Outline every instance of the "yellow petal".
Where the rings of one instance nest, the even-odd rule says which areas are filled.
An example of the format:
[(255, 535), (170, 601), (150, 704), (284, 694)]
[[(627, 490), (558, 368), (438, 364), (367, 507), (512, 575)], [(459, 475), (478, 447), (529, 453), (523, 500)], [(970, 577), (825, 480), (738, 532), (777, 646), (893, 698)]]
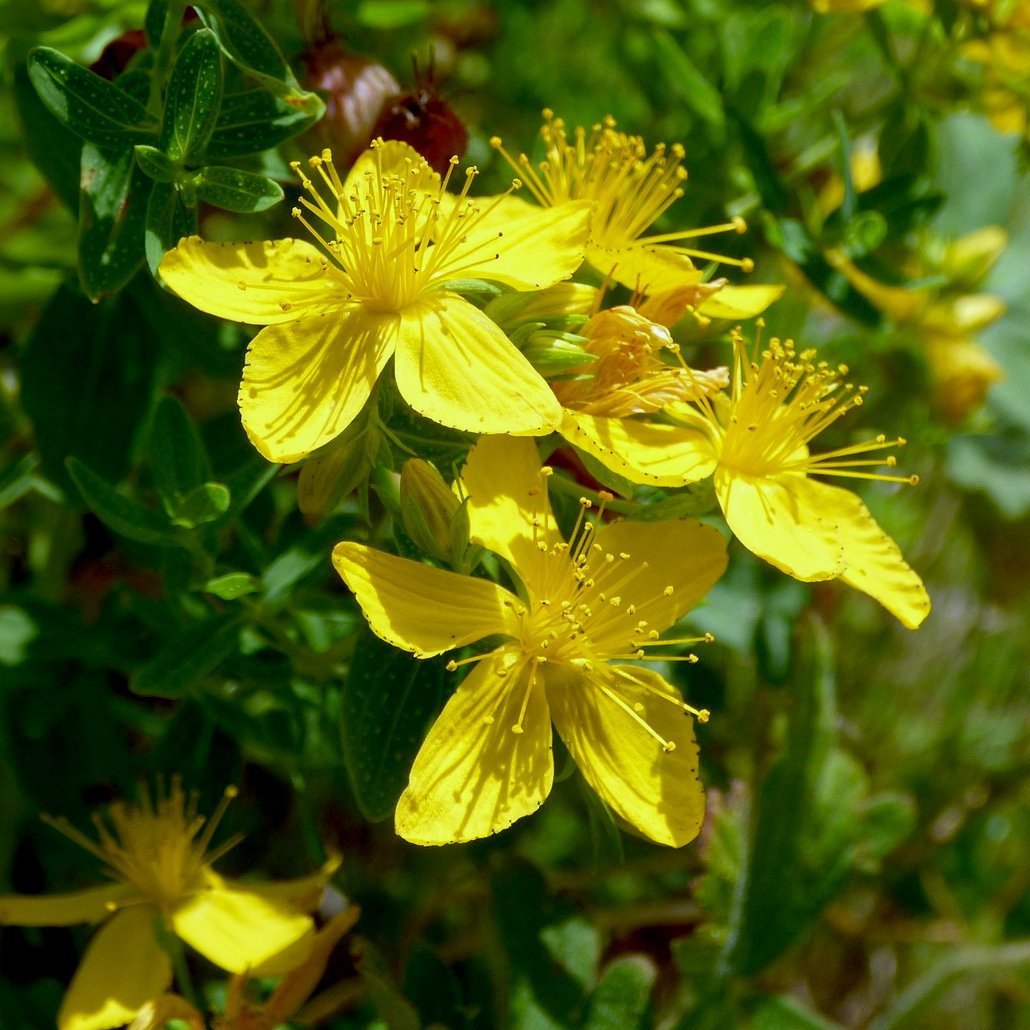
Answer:
[(715, 454), (707, 437), (700, 433), (679, 427), (631, 419), (607, 418), (564, 409), (560, 432), (570, 443), (592, 455), (608, 468), (634, 482), (655, 486), (675, 487), (698, 481), (712, 474), (716, 464)]
[(171, 921), (176, 935), (219, 967), (233, 973), (240, 973), (250, 969), (265, 975), (275, 975), (300, 965), (310, 952), (315, 929), (310, 917), (289, 910), (248, 891), (213, 888), (195, 894), (171, 913)]
[[(540, 676), (530, 685), (533, 669), (512, 649), (481, 663), (465, 680), (446, 705), (417, 754), (407, 787), (396, 806), (396, 833), (415, 844), (434, 845), (468, 841), (496, 833), (539, 808), (552, 788), (553, 770), (550, 717)], [(525, 702), (521, 733), (512, 732)]]
[(445, 426), (479, 434), (539, 435), (550, 432), (558, 426), (561, 409), (548, 385), (502, 331), (471, 303), (456, 295), (438, 292), (405, 309), (399, 317), (395, 368), (398, 387), (405, 400), (419, 413)]
[(296, 911), (311, 912), (318, 908), (324, 888), (341, 865), (340, 855), (332, 855), (319, 870), (306, 876), (286, 880), (252, 883), (239, 883), (219, 877), (210, 870), (206, 870), (211, 882), (221, 887), (248, 892), (259, 896), (277, 905), (285, 906)]
[(859, 497), (850, 491), (819, 482), (812, 482), (812, 497), (817, 501), (822, 516), (834, 522), (836, 535), (843, 548), (846, 567), (841, 577), (849, 585), (870, 595), (901, 621), (909, 629), (916, 629), (930, 612), (931, 603), (921, 579), (905, 562), (896, 543), (883, 532)]
[(124, 883), (116, 883), (72, 893), (32, 896), (12, 895), (0, 896), (0, 925), (33, 926), (62, 926), (80, 923), (97, 923), (109, 917), (113, 906), (126, 900), (135, 892)]
[(351, 542), (343, 542), (335, 546), (332, 557), (334, 567), (354, 594), (373, 631), (386, 642), (425, 658), (471, 643), (493, 634), (517, 637), (520, 631), (519, 613), (524, 607), (514, 595), (492, 582), (434, 568)]
[(574, 201), (544, 210), (513, 197), (478, 201), (485, 214), (469, 226), (467, 240), (462, 243), (461, 253), (468, 253), (474, 266), (461, 273), (463, 277), (483, 278), (521, 291), (543, 289), (570, 277), (582, 264), (592, 204), (587, 201)]
[(63, 1000), (58, 1017), (58, 1030), (103, 1030), (128, 1023), (147, 1001), (162, 993), (172, 981), (171, 959), (157, 942), (153, 925), (160, 915), (151, 905), (136, 905), (118, 911), (93, 937)]
[(467, 507), (471, 540), (505, 558), (525, 585), (534, 586), (538, 581), (544, 558), (538, 545), (542, 542), (547, 550), (562, 540), (551, 510), (547, 493), (547, 478), (542, 475), (538, 451), (534, 441), (507, 437), (482, 437), (470, 451), (461, 475), (462, 486), (468, 497)]
[(257, 449), (272, 462), (297, 461), (340, 434), (360, 411), (391, 354), (397, 316), (372, 312), (360, 305), (352, 304), (295, 320), (288, 325), (270, 326), (258, 333), (249, 346), (239, 400), (244, 428)]
[(298, 239), (246, 242), (209, 242), (192, 235), (182, 239), (176, 247), (165, 255), (159, 267), (160, 278), (171, 290), (200, 310), (230, 320), (262, 325), (292, 321), (300, 315), (323, 309), (344, 299), (345, 292), (331, 264), (327, 269), (325, 256), (312, 245)]
[(745, 547), (794, 578), (804, 581), (819, 581), (835, 578), (843, 573), (845, 566), (844, 552), (833, 518), (823, 512), (818, 484), (802, 475), (783, 475), (773, 479), (750, 477), (721, 468), (716, 471), (714, 481), (717, 496), (730, 529)]
[(358, 157), (346, 176), (344, 194), (348, 195), (356, 189), (363, 192), (367, 175), (403, 176), (409, 188), (436, 196), (439, 190), (441, 180), (422, 155), (407, 143), (395, 140), (379, 140), (374, 147), (369, 147)]
[(718, 293), (704, 301), (697, 309), (699, 313), (713, 319), (745, 319), (753, 317), (761, 313), (782, 296), (787, 287), (776, 284), (749, 284), (742, 286), (724, 286)]
[[(659, 843), (679, 848), (696, 837), (704, 818), (704, 793), (698, 777), (698, 749), (694, 740), (692, 720), (681, 710), (679, 694), (655, 673), (645, 668), (606, 667), (604, 683), (593, 674), (554, 669), (547, 672), (547, 697), (554, 723), (587, 782), (615, 813), (646, 836)], [(666, 752), (661, 741), (675, 743), (675, 749)]]
[(586, 255), (588, 262), (603, 275), (611, 275), (612, 279), (638, 292), (651, 295), (694, 283), (700, 283), (702, 274), (687, 257), (668, 247), (638, 243), (629, 247), (618, 249), (603, 248), (588, 244)]
[(629, 643), (642, 635), (633, 629), (645, 619), (649, 630), (664, 631), (698, 603), (722, 575), (727, 565), (727, 547), (725, 537), (716, 529), (692, 519), (653, 522), (624, 520), (604, 525), (596, 533), (594, 541), (603, 554), (629, 555), (618, 559), (625, 583), (617, 592), (622, 601), (604, 623), (608, 628), (601, 634), (591, 634), (591, 642), (599, 655), (626, 654), (635, 650)]

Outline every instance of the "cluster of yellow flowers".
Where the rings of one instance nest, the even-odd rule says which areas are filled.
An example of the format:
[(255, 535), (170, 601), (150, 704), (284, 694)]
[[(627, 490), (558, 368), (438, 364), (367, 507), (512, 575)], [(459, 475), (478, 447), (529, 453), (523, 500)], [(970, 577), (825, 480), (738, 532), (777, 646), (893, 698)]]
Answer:
[[(844, 383), (845, 370), (775, 337), (750, 349), (736, 329), (728, 368), (695, 369), (684, 360), (669, 329), (689, 311), (698, 322), (754, 317), (781, 295), (782, 287), (707, 280), (695, 261), (718, 258), (687, 243), (708, 232), (743, 230), (739, 220), (705, 230), (645, 235), (683, 192), (682, 148), (647, 148), (610, 121), (572, 132), (548, 111), (541, 134), (547, 156), (536, 164), (492, 141), (521, 177), (500, 197), (474, 198), (475, 169), (438, 176), (407, 144), (377, 141), (342, 178), (327, 151), (298, 169), (305, 194), (293, 214), (313, 238), (227, 244), (184, 238), (159, 267), (163, 283), (195, 306), (220, 317), (264, 326), (250, 343), (239, 398), (243, 424), (256, 449), (275, 463), (317, 458), (377, 400), (377, 383), (389, 367), (402, 400), (428, 420), (479, 436), (451, 486), (422, 461), (404, 472), (410, 498), (423, 515), (433, 566), (349, 540), (337, 544), (331, 559), (377, 635), (421, 659), (490, 642), (448, 664), (473, 666), (427, 735), (396, 811), (397, 832), (417, 844), (446, 844), (494, 834), (541, 806), (553, 784), (552, 723), (585, 778), (621, 822), (655, 842), (678, 847), (697, 836), (705, 812), (693, 723), (707, 721), (652, 664), (698, 660), (688, 647), (705, 639), (674, 628), (719, 579), (727, 564), (726, 535), (700, 520), (610, 520), (611, 493), (588, 490), (571, 531), (563, 535), (548, 498), (553, 476), (532, 438), (554, 433), (632, 483), (672, 489), (710, 479), (729, 530), (747, 549), (802, 582), (838, 579), (872, 596), (909, 628), (918, 627), (931, 607), (922, 583), (855, 494), (822, 481), (827, 476), (903, 481), (889, 452), (904, 441), (882, 437), (818, 453), (809, 450), (817, 434), (862, 402), (863, 391)], [(105, 920), (66, 998), (62, 1030), (94, 1030), (131, 1018), (169, 986), (171, 962), (154, 932), (155, 921), (237, 976), (289, 972), (318, 954), (309, 910), (312, 884), (263, 890), (228, 885), (213, 873), (195, 812), (177, 787), (156, 809), (115, 807), (98, 846), (78, 837), (116, 873), (115, 886), (65, 898), (0, 898), (0, 922), (39, 924)], [(506, 586), (447, 559), (449, 523), (460, 512), (465, 540), (499, 557)], [(488, 303), (474, 303), (470, 279), (504, 288)], [(612, 281), (632, 289), (628, 303), (603, 306)], [(524, 181), (536, 204), (513, 196)]]
[[(697, 371), (685, 362), (669, 330), (689, 310), (698, 321), (756, 316), (780, 295), (782, 287), (706, 281), (696, 259), (748, 266), (689, 246), (698, 235), (745, 229), (738, 219), (707, 229), (646, 235), (683, 192), (682, 147), (652, 149), (608, 120), (573, 131), (547, 110), (541, 134), (545, 157), (538, 164), (491, 141), (520, 177), (500, 197), (474, 198), (475, 169), (439, 176), (404, 143), (377, 141), (342, 178), (327, 151), (298, 171), (305, 193), (293, 214), (314, 239), (220, 244), (187, 238), (161, 263), (161, 277), (178, 295), (211, 314), (265, 326), (251, 342), (239, 398), (244, 426), (257, 448), (272, 461), (297, 462), (341, 436), (368, 403), (390, 359), (398, 393), (421, 416), (480, 437), (453, 489), (472, 542), (504, 559), (514, 588), (344, 541), (333, 551), (334, 564), (379, 637), (424, 659), (491, 637), (492, 649), (450, 663), (476, 665), (439, 716), (416, 760), (395, 817), (399, 834), (422, 845), (464, 841), (495, 833), (540, 806), (552, 785), (552, 722), (589, 783), (623, 822), (655, 841), (677, 847), (697, 835), (704, 809), (691, 726), (682, 716), (704, 717), (642, 660), (697, 660), (679, 652), (692, 638), (660, 636), (701, 600), (726, 567), (725, 536), (696, 520), (608, 522), (605, 493), (586, 499), (569, 539), (562, 538), (548, 502), (549, 469), (530, 438), (555, 433), (633, 483), (675, 489), (710, 478), (727, 524), (744, 547), (805, 582), (838, 578), (876, 598), (907, 627), (919, 626), (931, 607), (922, 583), (855, 494), (812, 477), (859, 477), (902, 482), (889, 451), (905, 441), (882, 437), (814, 455), (809, 445), (822, 430), (862, 401), (863, 390), (843, 383), (847, 371), (775, 337), (752, 353), (734, 330), (731, 367)], [(489, 281), (506, 291), (481, 307), (461, 294), (469, 280)], [(614, 281), (634, 290), (628, 303), (604, 308), (607, 287)], [(576, 329), (545, 336), (561, 346), (550, 351), (531, 330), (553, 324)], [(536, 204), (512, 195), (525, 183)]]

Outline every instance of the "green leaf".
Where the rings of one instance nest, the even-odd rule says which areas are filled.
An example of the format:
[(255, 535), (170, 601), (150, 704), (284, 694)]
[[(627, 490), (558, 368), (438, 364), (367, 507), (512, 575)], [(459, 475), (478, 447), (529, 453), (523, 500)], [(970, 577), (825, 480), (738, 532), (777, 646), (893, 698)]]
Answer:
[(158, 354), (134, 299), (124, 295), (93, 305), (78, 292), (62, 285), (55, 291), (25, 343), (22, 354), (21, 402), (33, 425), (43, 473), (64, 489), (73, 489), (64, 464), (67, 456), (75, 456), (108, 480), (117, 481), (128, 471), (132, 449), (150, 405)]
[(258, 153), (272, 148), (303, 131), (317, 120), (318, 114), (292, 105), (265, 90), (249, 90), (225, 95), (219, 117), (206, 151), (207, 159), (212, 161), (229, 159)]
[(841, 1030), (840, 1025), (806, 1008), (797, 1000), (788, 996), (778, 996), (767, 1000), (753, 1012), (751, 1027), (755, 1030)]
[(719, 92), (706, 78), (668, 31), (662, 28), (655, 28), (652, 32), (656, 56), (656, 65), (662, 72), (671, 90), (701, 118), (721, 133), (725, 126), (725, 116), (722, 98)]
[(11, 462), (0, 471), (0, 510), (4, 509), (18, 500), (29, 492), (33, 487), (36, 480), (36, 470), (39, 464), (39, 457), (34, 453), (30, 452)]
[(353, 529), (354, 521), (352, 516), (344, 515), (329, 519), (305, 535), (301, 539), (275, 558), (265, 569), (262, 578), (266, 592), (266, 603), (273, 606), (288, 600), (293, 587), (304, 577), (319, 567), (330, 568), (329, 553), (334, 544), (348, 535)]
[(737, 932), (731, 932), (728, 959), (742, 975), (752, 975), (763, 969), (795, 941), (838, 890), (852, 864), (860, 830), (855, 814), (865, 790), (865, 776), (852, 758), (835, 749), (835, 692), (832, 651), (826, 630), (813, 620), (811, 637), (803, 654), (795, 687), (797, 706), (790, 723), (786, 747), (761, 784), (757, 799), (748, 864), (735, 921)]
[(166, 252), (174, 247), (183, 237), (197, 232), (197, 212), (184, 206), (179, 189), (170, 183), (156, 182), (153, 186), (147, 203), (146, 220), (144, 232), (144, 250), (148, 266), (152, 275), (157, 276), (157, 270)]
[(439, 712), (448, 680), (441, 660), (420, 660), (383, 642), (365, 628), (358, 636), (350, 669), (343, 686), (340, 705), (341, 731), (344, 761), (356, 800), (364, 817), (373, 822), (389, 818), (406, 783), (414, 758), (425, 736), (430, 720)]
[(208, 482), (198, 486), (188, 493), (177, 508), (172, 520), (175, 525), (192, 528), (213, 522), (228, 512), (231, 500), (230, 490), (222, 483)]
[(182, 170), (180, 166), (169, 158), (163, 151), (149, 145), (139, 144), (134, 148), (136, 160), (139, 166), (147, 176), (161, 183), (173, 183), (181, 176)]
[(147, 9), (144, 21), (144, 30), (148, 45), (152, 48), (156, 48), (160, 43), (170, 6), (170, 0), (150, 0)]
[(138, 165), (132, 147), (114, 151), (101, 149), (87, 142), (82, 151), (78, 246), (80, 280), (88, 297), (96, 300), (123, 287), (142, 263), (144, 258), (144, 232), (149, 193), (152, 182)]
[(221, 575), (208, 580), (204, 586), (204, 591), (212, 594), (224, 600), (234, 600), (242, 596), (260, 591), (261, 583), (258, 578), (248, 573), (238, 572), (233, 572)]
[(149, 447), (152, 476), (165, 509), (170, 515), (179, 508), (184, 498), (193, 490), (208, 481), (210, 473), (207, 457), (200, 435), (182, 404), (173, 396), (163, 396), (159, 402), (151, 425)]
[(381, 29), (394, 29), (420, 21), (428, 15), (430, 6), (427, 0), (361, 0), (354, 13), (355, 21), (368, 28)]
[(162, 515), (143, 507), (121, 494), (109, 483), (76, 458), (69, 457), (67, 463), (68, 472), (89, 508), (110, 528), (121, 535), (141, 543), (159, 546), (183, 546), (183, 538)]
[(657, 976), (657, 969), (651, 960), (642, 955), (626, 955), (610, 963), (607, 967), (591, 998), (587, 1018), (583, 1025), (586, 1030), (631, 1030), (649, 1025), (646, 1018), (649, 999)]
[(68, 208), (77, 212), (79, 204), (79, 186), (81, 139), (57, 119), (43, 103), (31, 83), (26, 66), (18, 62), (13, 69), (13, 95), (27, 151), (33, 163)]
[(223, 90), (222, 61), (219, 45), (209, 30), (203, 29), (194, 33), (182, 47), (173, 67), (166, 94), (160, 142), (162, 148), (173, 161), (198, 162), (214, 130), (218, 118)]
[(131, 689), (139, 695), (169, 698), (180, 698), (210, 673), (238, 647), (241, 615), (221, 614), (192, 624), (176, 633), (166, 641), (152, 660), (137, 671), (130, 683)]
[(143, 105), (123, 91), (54, 49), (38, 46), (29, 53), (27, 63), (29, 77), (40, 98), (59, 122), (87, 141), (102, 147), (121, 147), (153, 141), (157, 126)]
[(233, 168), (218, 166), (208, 166), (202, 170), (196, 180), (197, 195), (202, 200), (217, 207), (239, 213), (252, 213), (265, 210), (283, 199), (283, 190), (277, 183), (263, 176)]

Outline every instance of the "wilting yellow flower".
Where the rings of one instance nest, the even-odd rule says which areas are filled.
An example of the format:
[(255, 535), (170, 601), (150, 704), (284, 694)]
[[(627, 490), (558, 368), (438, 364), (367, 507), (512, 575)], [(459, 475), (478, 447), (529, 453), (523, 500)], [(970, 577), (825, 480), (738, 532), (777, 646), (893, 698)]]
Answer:
[(683, 245), (686, 241), (710, 234), (729, 231), (745, 232), (745, 223), (738, 217), (723, 225), (643, 236), (683, 193), (682, 184), (688, 175), (681, 163), (685, 153), (681, 145), (659, 145), (648, 155), (643, 139), (617, 131), (615, 120), (609, 117), (589, 131), (577, 126), (570, 140), (564, 121), (546, 109), (540, 134), (545, 147), (545, 159), (535, 166), (524, 153), (515, 159), (496, 136), (490, 142), (525, 181), (530, 192), (543, 207), (560, 209), (567, 203), (582, 200), (590, 201), (592, 214), (585, 258), (600, 274), (645, 292), (658, 292), (688, 282), (700, 282), (701, 274), (690, 259), (694, 257), (742, 266), (747, 271), (753, 266), (750, 259), (736, 260)]
[(443, 182), (416, 151), (402, 143), (376, 141), (341, 182), (327, 151), (309, 161), (319, 184), (300, 173), (308, 194), (293, 212), (324, 249), (297, 239), (243, 243), (213, 243), (187, 237), (161, 261), (160, 276), (170, 288), (198, 308), (222, 317), (265, 326), (250, 344), (239, 399), (244, 427), (257, 449), (272, 461), (294, 462), (338, 436), (358, 414), (391, 356), (398, 388), (412, 408), (438, 423), (472, 432), (539, 434), (555, 429), (560, 414), (547, 385), (493, 322), (447, 286), (455, 278), (482, 278), (524, 291), (549, 286), (571, 275), (582, 261), (590, 205), (580, 204), (542, 212), (505, 196), (480, 203), (467, 195), (476, 170), (469, 168), (459, 197), (446, 193), (450, 170)]
[(398, 834), (420, 845), (468, 841), (500, 831), (541, 806), (553, 783), (552, 721), (589, 784), (621, 819), (654, 841), (678, 847), (695, 837), (703, 817), (703, 792), (697, 777), (697, 752), (689, 716), (708, 717), (685, 704), (677, 691), (652, 669), (623, 663), (643, 659), (656, 646), (694, 642), (658, 638), (705, 594), (726, 567), (725, 541), (718, 531), (694, 521), (594, 523), (588, 519), (586, 500), (568, 544), (559, 533), (547, 497), (547, 477), (531, 441), (486, 437), (472, 449), (460, 481), (467, 495), (472, 540), (507, 560), (521, 588), (518, 595), (492, 582), (432, 568), (351, 542), (336, 545), (333, 564), (356, 597), (372, 629), (385, 640), (424, 659), (496, 635), (502, 640), (492, 651), (451, 665), (475, 663), (476, 667), (452, 696), (421, 747), (395, 815)]
[(106, 820), (94, 818), (99, 840), (93, 841), (62, 820), (48, 821), (103, 862), (114, 883), (77, 892), (43, 896), (0, 896), (0, 925), (55, 926), (103, 922), (89, 946), (63, 1000), (58, 1019), (59, 1030), (103, 1030), (129, 1022), (148, 1001), (161, 995), (172, 981), (172, 962), (155, 932), (159, 923), (222, 969), (238, 973), (249, 970), (270, 974), (285, 972), (303, 962), (312, 948), (313, 921), (297, 909), (310, 906), (312, 892), (319, 892), (326, 874), (291, 882), (258, 886), (233, 884), (217, 875), (210, 864), (237, 841), (233, 840), (208, 853), (213, 833), (232, 791), (209, 822), (197, 814), (194, 797), (187, 800), (177, 779), (168, 793), (153, 803), (146, 794), (138, 805), (112, 804)]

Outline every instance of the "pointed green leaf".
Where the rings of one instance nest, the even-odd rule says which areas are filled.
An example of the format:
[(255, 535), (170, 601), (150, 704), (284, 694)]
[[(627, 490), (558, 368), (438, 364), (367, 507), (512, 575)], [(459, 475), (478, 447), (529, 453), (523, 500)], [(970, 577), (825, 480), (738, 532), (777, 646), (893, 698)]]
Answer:
[(244, 595), (260, 591), (261, 583), (258, 578), (248, 573), (238, 572), (231, 572), (208, 580), (204, 586), (204, 591), (225, 600), (234, 600)]
[(657, 969), (651, 960), (642, 955), (626, 955), (608, 964), (591, 998), (587, 1018), (584, 1024), (585, 1030), (632, 1030), (650, 1025), (646, 1020), (649, 998), (657, 977)]
[(220, 166), (208, 166), (202, 170), (196, 181), (197, 196), (203, 201), (226, 210), (241, 213), (251, 213), (264, 210), (279, 202), (284, 196), (282, 188), (275, 182), (265, 177), (237, 169)]
[(144, 106), (121, 89), (73, 61), (58, 51), (47, 47), (38, 47), (30, 52), (27, 61), (29, 76), (41, 100), (60, 122), (87, 141), (102, 147), (121, 147), (153, 141), (157, 127)]
[(182, 173), (180, 166), (166, 155), (164, 151), (150, 145), (138, 144), (134, 149), (137, 163), (147, 176), (161, 183), (173, 183)]
[(223, 89), (222, 60), (219, 46), (210, 30), (203, 29), (194, 33), (182, 47), (173, 67), (166, 94), (164, 115), (159, 144), (173, 161), (199, 161), (214, 130), (218, 118)]
[(149, 447), (152, 475), (163, 504), (170, 515), (179, 507), (184, 497), (197, 487), (209, 480), (210, 472), (207, 457), (200, 435), (182, 404), (175, 397), (165, 396), (159, 401), (150, 430)]
[(174, 248), (184, 236), (195, 234), (197, 230), (197, 213), (195, 209), (189, 209), (184, 205), (178, 186), (165, 182), (154, 182), (147, 204), (144, 238), (144, 250), (148, 266), (152, 275), (157, 276), (157, 269), (166, 252)]
[(143, 507), (117, 491), (113, 486), (76, 458), (70, 457), (67, 462), (68, 472), (89, 508), (110, 528), (121, 535), (141, 543), (159, 546), (182, 546), (182, 537), (163, 515)]
[(166, 640), (154, 658), (137, 672), (130, 682), (131, 690), (140, 695), (179, 699), (211, 672), (237, 648), (242, 617), (238, 615), (222, 614), (189, 625)]
[(119, 150), (104, 150), (91, 143), (85, 143), (82, 152), (78, 247), (80, 280), (87, 295), (94, 301), (116, 291), (126, 284), (144, 260), (144, 232), (149, 194), (152, 182), (137, 164), (132, 146)]
[(225, 95), (215, 129), (206, 149), (207, 159), (211, 161), (224, 160), (257, 153), (272, 148), (303, 131), (317, 120), (318, 114), (292, 105), (265, 90), (249, 90)]
[(341, 695), (341, 733), (345, 766), (359, 807), (365, 818), (371, 821), (381, 821), (391, 816), (398, 798), (406, 785), (411, 766), (428, 729), (430, 721), (442, 707), (446, 686), (443, 662), (436, 660), (420, 660), (381, 641), (366, 629), (358, 635), (354, 655)]
[(176, 525), (188, 528), (193, 528), (213, 522), (225, 514), (229, 508), (231, 497), (229, 489), (221, 483), (209, 482), (197, 486), (186, 495), (176, 509), (172, 521)]

